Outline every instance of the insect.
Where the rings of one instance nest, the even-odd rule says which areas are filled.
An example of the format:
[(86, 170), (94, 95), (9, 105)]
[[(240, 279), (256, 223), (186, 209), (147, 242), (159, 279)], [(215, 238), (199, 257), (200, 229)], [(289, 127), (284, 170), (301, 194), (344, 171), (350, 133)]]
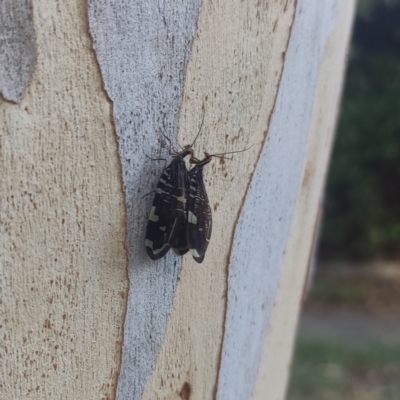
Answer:
[(205, 152), (205, 159), (199, 160), (192, 156), (190, 163), (196, 165), (190, 170), (188, 178), (189, 183), (187, 213), (187, 223), (186, 232), (187, 244), (191, 254), (196, 262), (201, 263), (204, 259), (208, 244), (211, 237), (212, 227), (212, 215), (206, 190), (204, 185), (203, 176), (203, 167), (210, 162), (213, 157)]
[(207, 248), (211, 237), (212, 229), (212, 213), (203, 179), (203, 167), (212, 161), (212, 157), (224, 158), (225, 154), (232, 154), (245, 151), (249, 148), (243, 150), (228, 153), (214, 154), (204, 153), (205, 157), (202, 161), (192, 155), (189, 163), (196, 165), (190, 171), (188, 177), (189, 183), (187, 209), (187, 221), (186, 232), (187, 244), (191, 254), (196, 262), (201, 263), (204, 259)]
[[(184, 146), (183, 150), (175, 153), (171, 162), (163, 171), (156, 188), (153, 202), (148, 220), (145, 239), (145, 246), (147, 253), (152, 260), (156, 260), (162, 257), (173, 247), (175, 253), (179, 255), (185, 254), (188, 250), (185, 231), (187, 219), (187, 205), (188, 173), (184, 159), (188, 155), (193, 156), (193, 146), (199, 135), (204, 121), (204, 114), (203, 120), (198, 133), (195, 138), (192, 144)], [(171, 142), (168, 137), (163, 134), (170, 143), (171, 149)]]

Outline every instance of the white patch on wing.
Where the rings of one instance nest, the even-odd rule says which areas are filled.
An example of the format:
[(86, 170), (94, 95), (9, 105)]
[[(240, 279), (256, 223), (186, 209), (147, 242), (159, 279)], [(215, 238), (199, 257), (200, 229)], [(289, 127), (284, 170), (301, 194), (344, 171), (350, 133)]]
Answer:
[(190, 249), (190, 252), (194, 258), (199, 258), (200, 256), (197, 251), (196, 249)]
[(183, 196), (174, 196), (177, 200), (181, 202), (186, 203), (186, 198)]
[(166, 243), (159, 249), (154, 249), (153, 246), (153, 241), (146, 239), (145, 242), (145, 246), (149, 247), (155, 255), (163, 251), (165, 247), (170, 246), (168, 245), (170, 244)]
[(161, 194), (163, 193), (170, 194), (169, 192), (165, 191), (160, 188), (157, 188), (156, 191), (156, 193)]
[(160, 219), (159, 218), (155, 213), (156, 207), (152, 206), (151, 209), (149, 217), (150, 222), (151, 221), (156, 222)]
[(163, 226), (158, 228), (161, 230), (164, 231), (166, 230), (166, 226)]
[(197, 217), (190, 211), (188, 211), (188, 222), (193, 224), (197, 224)]

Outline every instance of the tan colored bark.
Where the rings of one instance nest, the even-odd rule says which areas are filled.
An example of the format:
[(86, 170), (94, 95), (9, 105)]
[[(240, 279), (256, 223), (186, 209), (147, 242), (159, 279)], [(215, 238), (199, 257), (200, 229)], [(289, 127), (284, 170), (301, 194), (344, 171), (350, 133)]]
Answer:
[(118, 372), (127, 289), (125, 237), (125, 211), (116, 141), (111, 116), (111, 107), (102, 88), (102, 82), (87, 30), (86, 5), (80, 1), (51, 1), (39, 0), (34, 2), (34, 21), (39, 52), (36, 69), (26, 96), (19, 106), (0, 102), (1, 174), (0, 183), (1, 209), (0, 274), (1, 300), (1, 338), (0, 399), (89, 399), (112, 398)]

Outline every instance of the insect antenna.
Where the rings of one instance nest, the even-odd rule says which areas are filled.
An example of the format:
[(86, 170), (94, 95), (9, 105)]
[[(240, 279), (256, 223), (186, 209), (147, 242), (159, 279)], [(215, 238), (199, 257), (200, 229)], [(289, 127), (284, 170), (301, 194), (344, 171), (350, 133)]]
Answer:
[(189, 161), (190, 164), (194, 164), (200, 166), (204, 165), (210, 162), (213, 156), (214, 157), (222, 159), (232, 160), (234, 158), (226, 157), (225, 156), (225, 155), (230, 154), (232, 154), (244, 152), (248, 150), (253, 146), (251, 144), (251, 146), (242, 150), (229, 152), (222, 153), (210, 154), (206, 152), (204, 152), (205, 158), (201, 160), (197, 158), (192, 155), (192, 156)]
[(142, 199), (143, 199), (149, 195), (155, 193), (155, 190), (154, 190), (152, 191), (151, 191), (142, 196), (141, 200)]
[[(208, 154), (209, 157), (225, 158), (224, 156), (228, 154), (234, 154), (244, 152), (250, 149), (253, 145), (252, 145), (249, 147), (238, 151), (226, 152), (224, 153)], [(229, 159), (233, 159), (231, 158), (226, 158)]]
[[(168, 142), (169, 143), (169, 147), (168, 150), (169, 154), (173, 154), (171, 152), (172, 146), (172, 142), (169, 137), (160, 130), (160, 132)], [(173, 152), (177, 153), (174, 149)]]
[(145, 155), (147, 158), (153, 161), (166, 161), (166, 159), (164, 158), (153, 158), (147, 155)]
[(202, 129), (204, 122), (205, 112), (203, 107), (203, 112), (202, 121), (198, 132), (193, 142), (190, 146), (190, 147), (194, 147), (193, 146), (195, 143)]

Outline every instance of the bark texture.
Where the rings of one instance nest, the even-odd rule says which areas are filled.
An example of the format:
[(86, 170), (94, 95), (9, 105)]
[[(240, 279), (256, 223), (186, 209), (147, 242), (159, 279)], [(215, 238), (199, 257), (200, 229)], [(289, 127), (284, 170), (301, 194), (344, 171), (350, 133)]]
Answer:
[[(307, 0), (247, 2), (241, 0), (133, 1), (88, 0), (88, 5), (77, 0), (67, 2), (34, 0), (32, 14), (38, 52), (35, 72), (20, 105), (1, 100), (0, 263), (1, 318), (0, 329), (0, 398), (114, 399), (125, 400), (283, 399), (302, 288), (312, 244), (332, 140), (355, 1), (329, 0), (316, 4)], [(226, 160), (215, 159), (205, 167), (205, 183), (213, 213), (213, 233), (204, 262), (198, 265), (188, 254), (181, 258), (170, 254), (158, 261), (150, 261), (144, 250), (144, 233), (152, 196), (142, 197), (154, 188), (165, 164), (145, 157), (171, 159), (162, 132), (176, 144), (192, 143), (204, 113), (204, 127), (195, 146), (195, 155), (202, 159), (202, 152), (219, 153), (251, 148)], [(18, 47), (19, 59), (32, 60), (32, 48)], [(22, 8), (28, 20), (30, 3), (16, 2), (12, 9)], [(29, 82), (29, 76), (23, 85), (10, 83), (15, 93), (23, 93)], [(26, 62), (10, 62), (3, 58), (10, 71)], [(8, 0), (0, 11), (0, 20), (13, 3)]]
[(109, 103), (103, 90), (100, 73), (91, 46), (84, 3), (80, 1), (38, 1), (34, 3), (33, 13), (39, 51), (36, 69), (28, 93), (18, 106), (2, 100), (0, 104), (0, 171), (0, 226), (1, 232), (0, 249), (1, 331), (0, 399), (94, 399), (113, 398), (119, 369), (127, 290), (125, 239), (126, 234), (124, 197), (122, 192), (121, 173)]
[(37, 50), (34, 26), (32, 15), (32, 4), (31, 0), (2, 0), (0, 7), (0, 92), (4, 99), (16, 103), (20, 102), (27, 88), (34, 70), (37, 57)]

